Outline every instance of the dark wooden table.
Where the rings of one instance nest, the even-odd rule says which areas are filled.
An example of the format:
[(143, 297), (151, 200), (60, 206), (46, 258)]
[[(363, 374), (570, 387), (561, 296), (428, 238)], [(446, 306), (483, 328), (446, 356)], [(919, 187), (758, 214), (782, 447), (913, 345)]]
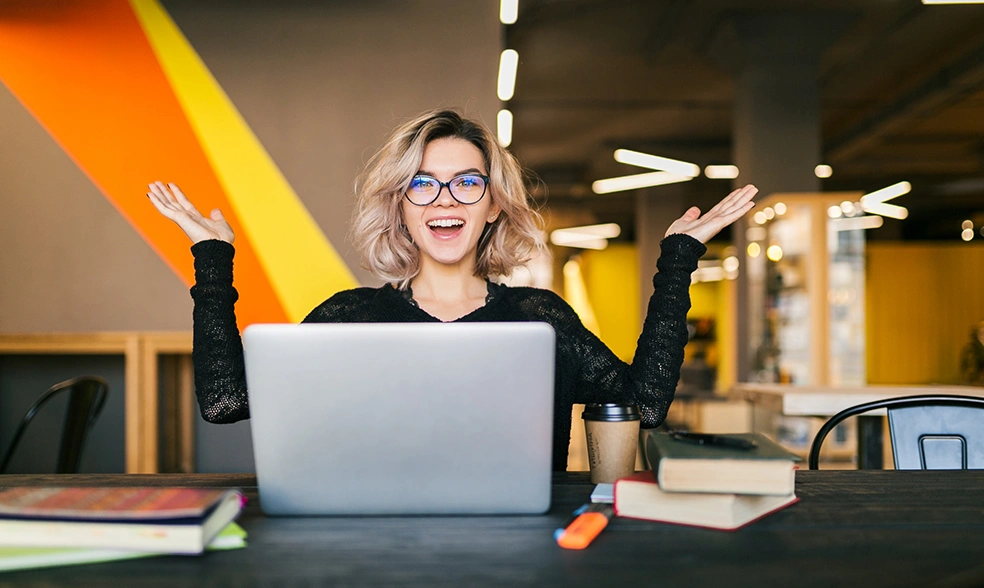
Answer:
[(758, 588), (777, 586), (984, 586), (984, 472), (860, 471), (798, 471), (797, 490), (801, 502), (734, 533), (618, 519), (585, 551), (566, 551), (556, 546), (551, 533), (587, 498), (592, 488), (583, 474), (557, 474), (553, 485), (553, 508), (546, 516), (265, 518), (259, 510), (254, 477), (238, 475), (132, 475), (0, 476), (0, 486), (52, 484), (69, 485), (163, 485), (234, 486), (244, 488), (252, 499), (240, 522), (250, 535), (247, 549), (186, 557), (177, 556), (0, 574), (0, 585), (63, 586), (528, 586), (754, 586)]

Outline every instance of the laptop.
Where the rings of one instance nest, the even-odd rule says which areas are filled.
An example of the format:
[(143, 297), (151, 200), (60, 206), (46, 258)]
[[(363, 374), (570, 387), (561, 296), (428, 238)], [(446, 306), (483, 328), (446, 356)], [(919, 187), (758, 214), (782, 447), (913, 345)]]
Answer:
[(547, 323), (310, 324), (256, 324), (244, 330), (244, 347), (255, 463), (262, 511), (269, 515), (313, 515), (538, 514), (548, 510), (550, 502), (555, 333)]

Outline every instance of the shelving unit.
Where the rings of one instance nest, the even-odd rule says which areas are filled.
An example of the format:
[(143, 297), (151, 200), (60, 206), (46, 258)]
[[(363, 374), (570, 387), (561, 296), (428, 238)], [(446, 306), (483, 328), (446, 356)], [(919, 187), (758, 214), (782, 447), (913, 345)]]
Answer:
[[(760, 201), (748, 218), (745, 266), (749, 274), (749, 295), (750, 337), (753, 381), (760, 383), (790, 384), (794, 386), (861, 386), (865, 384), (865, 341), (864, 294), (865, 280), (864, 223), (866, 219), (858, 204), (861, 192), (787, 193), (774, 194)], [(757, 414), (753, 427), (770, 433), (793, 450), (806, 451), (819, 424), (797, 417)], [(852, 459), (856, 444), (856, 432), (852, 421), (831, 437), (826, 455), (830, 460)]]

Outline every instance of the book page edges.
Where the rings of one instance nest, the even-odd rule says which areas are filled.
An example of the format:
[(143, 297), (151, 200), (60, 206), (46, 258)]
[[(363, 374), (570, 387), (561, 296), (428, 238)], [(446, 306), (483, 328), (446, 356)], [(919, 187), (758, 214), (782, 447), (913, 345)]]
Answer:
[[(615, 514), (622, 517), (733, 531), (799, 500), (793, 493), (786, 496), (760, 496), (717, 493), (681, 493), (665, 492), (652, 482), (632, 480), (619, 480), (615, 486)], [(629, 510), (624, 509), (626, 504), (630, 505)]]
[(731, 524), (722, 525), (712, 522), (677, 520), (666, 518), (654, 518), (643, 516), (628, 514), (623, 514), (616, 506), (616, 515), (623, 518), (666, 524), (707, 529), (710, 530), (734, 532), (750, 525), (762, 519), (798, 502), (800, 500), (798, 496), (793, 495), (786, 501), (782, 501), (773, 508), (749, 519), (743, 522), (739, 519), (733, 520)]
[(795, 491), (795, 468), (793, 462), (784, 460), (742, 460), (738, 459), (720, 460), (711, 460), (662, 458), (658, 465), (657, 481), (664, 491), (679, 492), (729, 493), (763, 495), (787, 496)]
[(71, 547), (117, 549), (140, 552), (186, 554), (198, 554), (226, 525), (237, 517), (242, 508), (242, 501), (238, 494), (230, 494), (214, 509), (206, 520), (200, 524), (174, 525), (148, 521), (141, 522), (59, 521), (13, 519), (0, 520), (0, 546), (29, 547)]

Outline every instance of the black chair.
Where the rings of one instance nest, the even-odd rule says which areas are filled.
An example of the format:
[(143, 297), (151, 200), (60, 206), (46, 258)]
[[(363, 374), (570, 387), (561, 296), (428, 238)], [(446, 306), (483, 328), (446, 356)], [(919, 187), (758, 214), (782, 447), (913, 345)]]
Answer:
[(50, 399), (63, 392), (69, 394), (62, 430), (57, 466), (57, 473), (78, 473), (83, 447), (88, 433), (103, 408), (108, 391), (108, 384), (104, 379), (94, 376), (82, 376), (56, 384), (43, 393), (31, 406), (17, 427), (10, 443), (0, 462), (0, 474), (5, 473), (26, 428), (36, 414)]
[(820, 449), (827, 434), (838, 424), (848, 418), (876, 409), (887, 408), (895, 467), (900, 470), (955, 469), (984, 469), (984, 398), (958, 395), (919, 395), (885, 399), (851, 407), (832, 416), (819, 430), (813, 442), (809, 457), (809, 469), (818, 469)]

